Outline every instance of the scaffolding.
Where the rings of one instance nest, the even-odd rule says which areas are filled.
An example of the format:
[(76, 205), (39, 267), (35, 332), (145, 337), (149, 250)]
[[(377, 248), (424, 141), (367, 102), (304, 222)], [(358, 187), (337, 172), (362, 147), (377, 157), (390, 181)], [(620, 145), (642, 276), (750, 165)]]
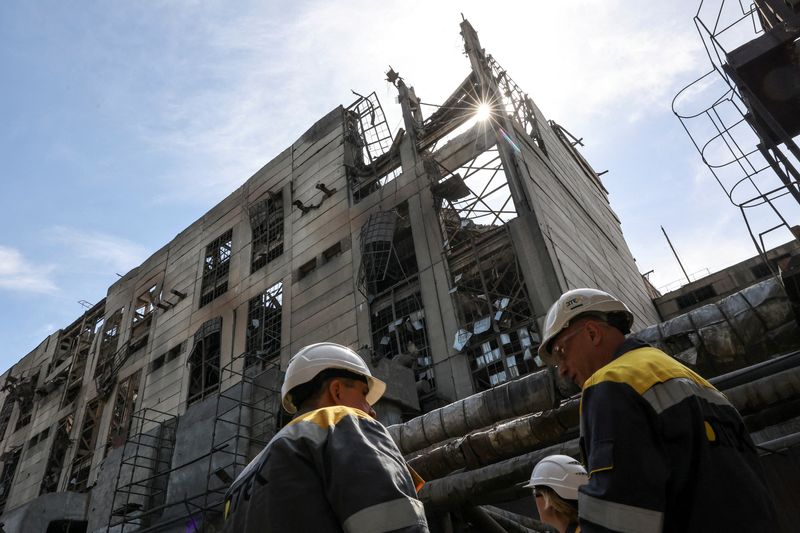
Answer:
[[(710, 70), (682, 89), (673, 99), (672, 108), (707, 166), (731, 203), (739, 209), (758, 253), (766, 260), (765, 253), (771, 246), (765, 239), (782, 242), (800, 215), (800, 164), (800, 150), (793, 139), (799, 133), (796, 109), (798, 95), (789, 94), (800, 86), (800, 69), (791, 66), (790, 56), (800, 34), (797, 25), (800, 17), (781, 1), (761, 0), (746, 4), (719, 0), (715, 2), (701, 2), (694, 19), (711, 66)], [(777, 67), (782, 74), (779, 78), (770, 75)], [(778, 100), (771, 100), (779, 92), (783, 93)]]
[(133, 414), (130, 435), (125, 442), (115, 485), (108, 525), (109, 529), (113, 527), (121, 533), (128, 531), (142, 531), (159, 522), (165, 507), (169, 477), (173, 469), (171, 465), (175, 444), (177, 425), (177, 417), (151, 408), (145, 408)]
[[(208, 525), (220, 522), (225, 491), (244, 468), (266, 445), (280, 427), (280, 385), (282, 378), (277, 362), (267, 362), (245, 369), (246, 354), (241, 354), (221, 369), (221, 382), (233, 384), (216, 396), (212, 431), (207, 450), (188, 460), (176, 465), (177, 432), (179, 420), (177, 416), (149, 408), (143, 409), (134, 414), (130, 434), (123, 448), (107, 527), (119, 533), (160, 531), (169, 526), (184, 527), (190, 532), (210, 530)], [(197, 479), (201, 490), (194, 494), (174, 494), (169, 491), (170, 480), (177, 474), (183, 478)]]
[(220, 508), (226, 489), (269, 442), (282, 425), (280, 385), (283, 377), (277, 360), (262, 360), (261, 365), (246, 367), (247, 353), (236, 358), (222, 369), (222, 380), (238, 383), (220, 393), (216, 401), (215, 420), (211, 442), (204, 507), (211, 510)]

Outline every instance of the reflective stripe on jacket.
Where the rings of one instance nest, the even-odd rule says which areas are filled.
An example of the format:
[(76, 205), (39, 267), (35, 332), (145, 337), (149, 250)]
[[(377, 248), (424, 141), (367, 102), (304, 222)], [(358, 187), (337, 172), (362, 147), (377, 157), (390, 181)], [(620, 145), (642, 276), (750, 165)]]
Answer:
[(263, 532), (364, 532), (428, 532), (423, 506), (417, 498), (414, 483), (403, 458), (384, 426), (360, 410), (342, 406), (319, 409), (299, 416), (282, 429), (235, 480), (225, 497), (225, 531), (240, 533)]
[(713, 531), (769, 531), (775, 522), (773, 509), (755, 447), (739, 414), (723, 395), (704, 379), (663, 352), (630, 338), (623, 345), (613, 361), (593, 374), (584, 385), (581, 403), (581, 446), (590, 479), (579, 492), (579, 512), (583, 532), (618, 531), (643, 533)]

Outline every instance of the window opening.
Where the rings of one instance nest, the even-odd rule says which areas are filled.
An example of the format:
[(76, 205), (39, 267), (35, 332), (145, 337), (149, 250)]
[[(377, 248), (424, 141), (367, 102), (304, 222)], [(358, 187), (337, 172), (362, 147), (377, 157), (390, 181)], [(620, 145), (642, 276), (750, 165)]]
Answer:
[(418, 394), (424, 411), (437, 407), (436, 386), (432, 361), (429, 351), (424, 311), (419, 288), (418, 269), (412, 234), (408, 217), (400, 214), (406, 207), (401, 205), (398, 210), (373, 213), (362, 227), (360, 240), (362, 261), (359, 273), (359, 288), (368, 300), (370, 307), (370, 322), (374, 357), (396, 358), (414, 370)]
[(57, 425), (44, 475), (40, 487), (40, 494), (58, 491), (58, 486), (67, 451), (70, 445), (70, 435), (74, 421), (74, 416), (71, 414), (62, 419)]
[(346, 136), (350, 146), (354, 147), (355, 153), (353, 159), (354, 165), (348, 168), (348, 177), (355, 204), (394, 179), (402, 172), (399, 159), (399, 151), (400, 141), (404, 133), (401, 129), (394, 139), (377, 96), (374, 92), (367, 96), (357, 95), (358, 99), (347, 108)]
[(283, 253), (284, 233), (284, 221), (283, 198), (281, 193), (268, 193), (268, 198), (261, 201), (249, 209), (250, 222), (252, 231), (252, 243), (251, 274), (278, 257)]
[(101, 336), (99, 354), (94, 376), (98, 392), (101, 398), (107, 397), (113, 387), (116, 375), (126, 360), (129, 352), (127, 346), (118, 347), (124, 308), (120, 308), (109, 316), (103, 325), (103, 332)]
[(80, 431), (77, 437), (76, 450), (75, 456), (71, 465), (68, 490), (78, 492), (86, 492), (94, 453), (99, 430), (99, 424), (102, 413), (102, 405), (97, 398), (87, 403)]
[(281, 352), (282, 298), (282, 282), (279, 282), (249, 301), (248, 308), (248, 324), (246, 332), (246, 345), (245, 368), (258, 365), (263, 368), (266, 361), (272, 361), (279, 357)]
[(140, 370), (119, 383), (113, 406), (112, 415), (106, 446), (106, 451), (120, 446), (124, 444), (127, 438), (131, 423), (131, 419), (137, 400), (141, 374)]
[(232, 252), (232, 228), (210, 243), (206, 248), (203, 269), (200, 303), (199, 307), (203, 307), (227, 291), (228, 285), (228, 278), (230, 266), (230, 260)]
[(23, 448), (19, 447), (14, 450), (6, 453), (0, 458), (3, 462), (3, 466), (2, 473), (0, 473), (0, 514), (4, 510), (20, 458), (22, 450)]
[(315, 257), (305, 263), (298, 268), (298, 279), (302, 279), (308, 276), (312, 272), (316, 269), (317, 263), (317, 259)]
[(221, 340), (221, 329), (222, 321), (221, 317), (217, 317), (204, 323), (194, 335), (194, 346), (187, 362), (190, 366), (190, 379), (187, 403), (189, 405), (217, 392), (219, 387)]

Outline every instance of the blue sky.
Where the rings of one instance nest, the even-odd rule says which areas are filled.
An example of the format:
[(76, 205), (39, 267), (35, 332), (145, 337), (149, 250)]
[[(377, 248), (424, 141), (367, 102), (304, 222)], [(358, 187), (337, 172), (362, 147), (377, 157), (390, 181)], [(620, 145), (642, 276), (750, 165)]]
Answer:
[(458, 27), (463, 12), (477, 30), (483, 44), (547, 115), (586, 141), (583, 152), (597, 170), (610, 170), (603, 178), (641, 272), (656, 269), (651, 279), (660, 287), (681, 277), (658, 226), (665, 225), (689, 272), (716, 270), (755, 254), (739, 214), (707, 171), (669, 106), (674, 94), (709, 68), (693, 26), (694, 2), (650, 4), (643, 14), (632, 1), (536, 2), (192, 2), (0, 2), (0, 160), (3, 189), (0, 213), (0, 370), (5, 370), (52, 332), (69, 324), (83, 312), (78, 300), (99, 301), (111, 283), (171, 239), (291, 143), (323, 114), (354, 99), (350, 91), (378, 93), (394, 130), (401, 122), (394, 89), (383, 78), (391, 64), (426, 103), (441, 103), (468, 72)]

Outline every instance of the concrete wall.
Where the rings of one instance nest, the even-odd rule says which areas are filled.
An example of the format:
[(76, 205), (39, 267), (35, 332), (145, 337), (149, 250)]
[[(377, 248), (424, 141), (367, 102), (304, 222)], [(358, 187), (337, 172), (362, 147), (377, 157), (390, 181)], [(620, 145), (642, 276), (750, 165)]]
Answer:
[[(654, 302), (665, 321), (732, 294), (740, 290), (763, 280), (773, 275), (765, 267), (764, 260), (758, 255), (725, 269), (693, 281), (679, 288), (666, 293), (655, 299)], [(791, 254), (800, 252), (800, 241), (794, 240), (765, 252), (766, 258), (776, 273), (780, 269), (785, 268)], [(708, 298), (692, 298), (690, 294), (698, 290), (709, 293), (708, 288), (712, 289)], [(679, 298), (689, 296), (687, 303), (694, 300), (694, 303), (681, 305)]]

